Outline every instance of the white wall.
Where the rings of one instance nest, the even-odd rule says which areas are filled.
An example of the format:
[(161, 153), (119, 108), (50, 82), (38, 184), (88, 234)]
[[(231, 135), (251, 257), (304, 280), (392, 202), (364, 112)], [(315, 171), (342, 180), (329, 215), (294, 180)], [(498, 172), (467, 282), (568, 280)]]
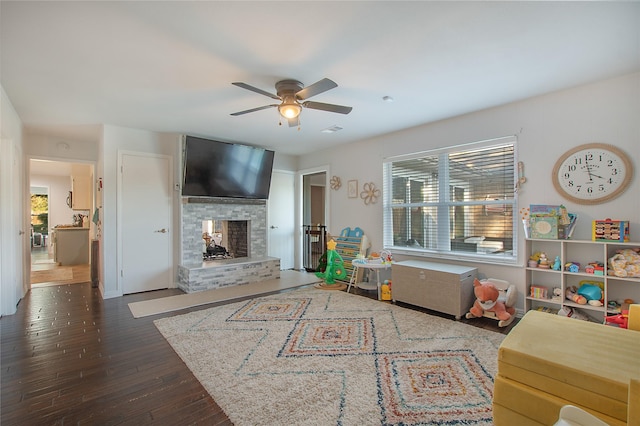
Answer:
[[(518, 135), (518, 158), (524, 162), (527, 182), (520, 191), (518, 209), (533, 204), (564, 204), (568, 210), (580, 214), (574, 239), (590, 239), (591, 220), (609, 218), (631, 220), (631, 241), (640, 241), (640, 148), (640, 73), (613, 79), (558, 92), (417, 127), (343, 146), (338, 151), (330, 149), (303, 156), (299, 160), (300, 170), (331, 163), (332, 175), (339, 176), (344, 184), (339, 191), (330, 190), (330, 233), (337, 234), (345, 227), (360, 226), (371, 240), (373, 250), (380, 250), (382, 245), (382, 200), (366, 207), (361, 199), (348, 199), (345, 186), (348, 180), (358, 179), (360, 191), (364, 182), (373, 182), (380, 189), (382, 185), (382, 160), (390, 156), (445, 147), (510, 135)], [(628, 191), (619, 198), (600, 205), (590, 206), (578, 205), (564, 200), (554, 189), (551, 178), (552, 169), (557, 158), (571, 147), (592, 142), (601, 142), (615, 145), (629, 154), (636, 168), (636, 174)], [(479, 272), (489, 277), (501, 278), (518, 285), (520, 293), (524, 291), (524, 270), (520, 267), (512, 267), (477, 264)], [(518, 249), (521, 263), (524, 264), (524, 234), (520, 229)]]
[(298, 170), (297, 163), (298, 165), (298, 157), (280, 153), (276, 152), (274, 158), (274, 162), (273, 169), (278, 170), (290, 171), (294, 171)]
[(21, 161), (23, 146), (22, 123), (4, 89), (0, 85), (0, 206), (0, 271), (0, 315), (9, 315), (15, 313), (17, 303), (26, 292), (23, 276), (29, 271), (24, 261), (29, 245), (28, 240), (29, 234), (26, 230), (27, 222), (23, 215), (26, 202), (24, 177), (25, 163)]
[(65, 162), (75, 162), (72, 160), (81, 160), (78, 162), (92, 162), (97, 160), (98, 156), (98, 141), (101, 130), (101, 126), (93, 126), (95, 130), (82, 135), (76, 135), (62, 136), (55, 134), (44, 133), (29, 131), (25, 132), (25, 154), (30, 158), (64, 161)]

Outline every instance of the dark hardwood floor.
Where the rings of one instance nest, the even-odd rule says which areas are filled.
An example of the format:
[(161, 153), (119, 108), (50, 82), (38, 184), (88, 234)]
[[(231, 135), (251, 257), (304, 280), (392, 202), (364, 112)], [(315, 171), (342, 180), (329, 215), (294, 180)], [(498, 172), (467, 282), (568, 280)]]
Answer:
[[(171, 289), (102, 300), (97, 289), (91, 288), (90, 283), (33, 288), (18, 305), (17, 314), (0, 318), (1, 348), (1, 425), (138, 425), (147, 424), (180, 425), (190, 424), (231, 425), (230, 421), (175, 353), (153, 324), (153, 319), (211, 307), (213, 304), (166, 314), (134, 319), (128, 307), (129, 302), (181, 294), (181, 290)], [(480, 327), (506, 333), (515, 324), (500, 330), (495, 321), (481, 318), (461, 321)], [(375, 298), (375, 293), (355, 289), (362, 296)]]

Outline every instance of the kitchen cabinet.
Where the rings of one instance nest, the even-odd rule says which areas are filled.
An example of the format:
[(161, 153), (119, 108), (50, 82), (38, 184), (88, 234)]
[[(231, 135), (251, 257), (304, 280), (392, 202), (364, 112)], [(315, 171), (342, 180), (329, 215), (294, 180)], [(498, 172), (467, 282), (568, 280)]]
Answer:
[(91, 178), (88, 176), (71, 176), (72, 196), (72, 203), (71, 208), (74, 210), (92, 210), (92, 189)]
[(84, 264), (89, 264), (89, 229), (80, 227), (66, 227), (64, 228), (54, 228), (54, 235), (55, 242), (54, 249), (54, 261), (62, 266)]

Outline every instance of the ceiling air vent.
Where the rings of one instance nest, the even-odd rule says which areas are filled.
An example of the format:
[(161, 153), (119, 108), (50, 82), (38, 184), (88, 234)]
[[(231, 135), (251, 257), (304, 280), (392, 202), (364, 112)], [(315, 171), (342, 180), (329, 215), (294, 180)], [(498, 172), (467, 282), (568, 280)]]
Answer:
[(324, 129), (320, 132), (325, 133), (334, 133), (338, 131), (343, 129), (342, 127), (335, 125), (334, 126)]

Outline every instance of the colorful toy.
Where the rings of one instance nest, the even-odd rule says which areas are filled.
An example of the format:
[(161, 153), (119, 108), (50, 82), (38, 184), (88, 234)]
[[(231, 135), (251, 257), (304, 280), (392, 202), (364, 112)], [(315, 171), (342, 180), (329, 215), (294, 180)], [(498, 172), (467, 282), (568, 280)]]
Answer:
[(326, 284), (331, 285), (336, 284), (335, 279), (344, 279), (347, 277), (347, 273), (344, 267), (344, 263), (342, 258), (335, 249), (337, 244), (332, 238), (327, 244), (327, 250), (326, 267), (323, 272), (316, 272), (316, 276), (323, 279)]
[(570, 262), (565, 264), (565, 270), (570, 272), (575, 273), (579, 272), (580, 267), (580, 263), (574, 262)]
[(590, 262), (585, 268), (585, 272), (591, 274), (602, 276), (604, 275), (604, 264), (600, 262)]
[(581, 281), (580, 283), (581, 285), (578, 289), (577, 294), (584, 297), (589, 305), (596, 306), (603, 306), (603, 288), (603, 284), (597, 282)]
[(545, 253), (541, 253), (539, 258), (538, 267), (540, 268), (547, 269), (550, 267), (547, 256)]
[[(503, 327), (509, 325), (515, 317), (515, 308), (512, 306), (515, 304), (516, 294), (515, 286), (501, 280), (491, 279), (481, 281), (475, 278), (474, 283), (474, 293), (476, 297), (474, 304), (466, 315), (466, 319), (478, 318), (483, 316), (499, 320), (498, 327)], [(504, 295), (502, 298), (499, 290), (496, 285), (504, 286)]]
[(558, 256), (555, 257), (554, 263), (552, 267), (553, 270), (560, 271), (561, 269), (561, 264), (560, 257)]
[(381, 300), (392, 300), (391, 293), (391, 284), (392, 284), (391, 280), (385, 280), (381, 286)]
[(380, 258), (381, 258), (383, 263), (392, 263), (393, 261), (393, 257), (391, 252), (387, 250), (382, 250), (380, 253)]
[(543, 254), (540, 252), (535, 252), (530, 256), (530, 260), (535, 261), (537, 263), (539, 262), (541, 254)]
[(587, 304), (587, 300), (584, 296), (577, 294), (577, 289), (575, 286), (571, 286), (566, 288), (565, 295), (566, 299), (573, 301), (575, 303), (580, 304), (582, 305)]
[(628, 328), (628, 323), (629, 311), (627, 310), (623, 310), (621, 314), (614, 315), (605, 317), (605, 322), (610, 323), (616, 324), (621, 328)]
[(625, 242), (629, 241), (629, 235), (630, 231), (629, 226), (629, 221), (621, 220), (613, 220), (609, 218), (603, 220), (594, 220), (592, 226), (592, 237), (593, 241), (614, 241)]

